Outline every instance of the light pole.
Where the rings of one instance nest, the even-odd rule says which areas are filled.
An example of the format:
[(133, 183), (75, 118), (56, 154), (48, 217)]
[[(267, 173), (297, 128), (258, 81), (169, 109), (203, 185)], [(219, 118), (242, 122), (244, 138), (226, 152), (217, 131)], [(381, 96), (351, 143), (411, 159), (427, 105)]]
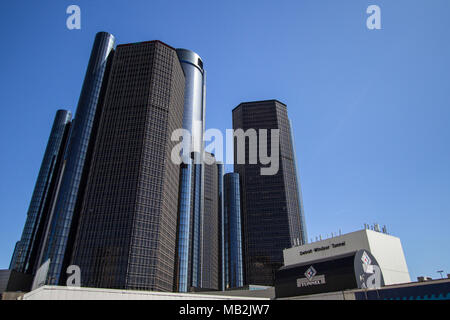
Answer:
[(443, 272), (445, 271), (441, 270), (436, 272), (439, 273), (441, 275), (441, 279), (443, 279)]

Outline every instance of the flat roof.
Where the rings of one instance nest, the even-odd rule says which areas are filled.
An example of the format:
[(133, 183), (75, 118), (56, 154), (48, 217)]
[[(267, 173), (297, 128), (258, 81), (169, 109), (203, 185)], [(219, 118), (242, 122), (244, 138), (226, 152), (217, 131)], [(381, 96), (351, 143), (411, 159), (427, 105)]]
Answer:
[(147, 41), (139, 42), (129, 43), (117, 45), (117, 48), (122, 47), (124, 47), (138, 44), (155, 43), (159, 43), (175, 51), (176, 49), (169, 45), (159, 40), (150, 40), (152, 41)]
[(332, 240), (337, 240), (337, 241), (342, 238), (346, 238), (346, 237), (360, 233), (374, 232), (374, 233), (395, 238), (399, 238), (390, 234), (381, 232), (382, 231), (377, 231), (370, 229), (363, 229), (339, 235), (338, 235), (320, 240), (315, 241), (306, 243), (302, 245), (290, 247), (291, 248), (285, 248), (283, 251), (287, 250), (296, 249), (304, 247), (307, 247), (311, 245), (319, 245), (322, 243)]
[(276, 99), (272, 99), (268, 100), (252, 101), (247, 102), (243, 102), (241, 103), (232, 110), (233, 111), (243, 105), (261, 104), (264, 103), (272, 102), (276, 102), (286, 107), (288, 106), (284, 103)]

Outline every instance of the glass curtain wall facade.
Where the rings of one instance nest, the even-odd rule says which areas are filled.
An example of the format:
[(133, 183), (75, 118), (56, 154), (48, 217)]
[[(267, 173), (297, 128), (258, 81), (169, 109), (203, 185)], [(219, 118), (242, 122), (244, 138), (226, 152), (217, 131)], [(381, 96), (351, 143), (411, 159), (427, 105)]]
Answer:
[(63, 174), (53, 208), (50, 215), (50, 221), (45, 239), (46, 239), (40, 259), (40, 265), (50, 258), (50, 265), (46, 284), (55, 285), (59, 284), (64, 262), (70, 254), (67, 249), (70, 233), (74, 226), (72, 222), (77, 219), (75, 210), (77, 203), (82, 195), (80, 191), (84, 171), (89, 160), (88, 148), (91, 141), (94, 123), (101, 104), (103, 85), (113, 51), (115, 40), (111, 34), (104, 32), (100, 32), (96, 36), (90, 58), (77, 109), (68, 147), (64, 159)]
[(36, 262), (36, 257), (41, 240), (44, 227), (48, 212), (48, 203), (53, 195), (54, 182), (58, 174), (60, 168), (62, 156), (63, 155), (71, 122), (71, 112), (66, 110), (58, 110), (55, 117), (47, 145), (41, 165), (36, 183), (28, 211), (25, 226), (22, 235), (21, 240), (17, 243), (11, 264), (11, 269), (15, 270), (22, 273), (31, 274)]
[(219, 251), (219, 225), (219, 180), (218, 167), (213, 154), (205, 153), (215, 162), (211, 164), (205, 163), (203, 167), (204, 169), (204, 208), (203, 231), (202, 240), (203, 246), (202, 279), (202, 288), (204, 289), (219, 290), (220, 286), (219, 282)]
[(202, 282), (202, 263), (203, 243), (202, 239), (203, 229), (203, 204), (204, 206), (203, 197), (203, 164), (193, 164), (192, 177), (193, 186), (192, 187), (192, 198), (191, 216), (192, 218), (190, 240), (190, 268), (191, 270), (190, 287), (197, 288), (201, 288)]
[[(268, 129), (268, 143), (267, 150), (271, 150), (270, 142), (271, 140), (270, 129), (280, 129), (280, 138), (279, 171), (274, 175), (261, 175), (261, 168), (267, 166), (260, 163), (254, 164), (248, 164), (249, 144), (249, 138), (245, 142), (246, 164), (237, 164), (236, 151), (237, 145), (235, 140), (235, 160), (234, 171), (240, 175), (242, 191), (242, 220), (244, 247), (245, 283), (251, 285), (258, 285), (273, 286), (275, 273), (283, 264), (283, 257), (282, 250), (291, 247), (297, 243), (301, 244), (305, 243), (306, 228), (304, 221), (299, 189), (291, 131), (286, 105), (276, 100), (261, 101), (242, 103), (233, 110), (233, 128), (246, 130), (251, 129)], [(256, 149), (259, 155), (259, 143)]]
[(80, 266), (82, 273), (82, 286), (137, 290), (172, 291), (174, 287), (174, 273), (177, 225), (177, 206), (179, 202), (179, 188), (180, 166), (172, 162), (171, 153), (176, 144), (170, 140), (172, 132), (182, 126), (185, 79), (183, 71), (174, 49), (159, 41), (152, 41), (117, 46), (114, 57), (96, 142), (71, 263)]
[(218, 184), (218, 214), (219, 230), (218, 234), (219, 242), (219, 289), (224, 291), (226, 287), (225, 284), (225, 279), (224, 275), (225, 265), (224, 267), (225, 259), (225, 242), (224, 238), (225, 230), (224, 225), (225, 227), (224, 218), (224, 186), (223, 182), (224, 174), (224, 164), (221, 162), (217, 162)]
[(180, 166), (180, 177), (178, 215), (177, 240), (176, 271), (175, 269), (174, 290), (176, 292), (188, 292), (189, 274), (189, 263), (190, 259), (189, 254), (191, 222), (191, 194), (192, 172), (192, 164), (186, 164), (182, 163)]
[(180, 292), (187, 292), (190, 287), (201, 287), (201, 272), (202, 250), (201, 235), (203, 211), (203, 185), (204, 181), (201, 156), (203, 151), (203, 138), (205, 114), (206, 73), (203, 67), (203, 61), (196, 53), (185, 49), (177, 49), (177, 54), (185, 75), (185, 88), (183, 122), (182, 128), (189, 131), (192, 139), (190, 144), (192, 157), (184, 160), (185, 164), (181, 166), (180, 179), (180, 195), (181, 199), (178, 208), (177, 252), (175, 282), (174, 290)]
[(224, 212), (223, 216), (224, 224), (224, 232), (223, 236), (224, 242), (223, 274), (224, 284), (224, 289), (243, 287), (244, 283), (243, 257), (242, 246), (241, 210), (240, 185), (239, 174), (235, 173), (228, 173), (224, 175)]

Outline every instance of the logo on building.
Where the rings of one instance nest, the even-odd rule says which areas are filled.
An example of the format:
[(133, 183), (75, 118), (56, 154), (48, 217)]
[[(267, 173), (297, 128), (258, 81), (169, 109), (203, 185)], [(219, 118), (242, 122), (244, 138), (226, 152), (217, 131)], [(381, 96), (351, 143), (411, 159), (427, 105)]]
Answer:
[(364, 265), (370, 265), (372, 261), (371, 260), (367, 253), (364, 251), (361, 259)]
[(354, 266), (356, 274), (356, 278), (358, 283), (358, 287), (364, 289), (378, 289), (384, 285), (384, 279), (382, 274), (381, 269), (378, 264), (375, 257), (369, 252), (364, 250), (357, 251), (355, 258), (355, 262)]
[(305, 273), (306, 278), (311, 281), (313, 277), (317, 274), (317, 272), (312, 265)]
[(310, 266), (306, 271), (304, 274), (306, 278), (303, 278), (297, 279), (297, 287), (305, 287), (319, 285), (324, 284), (326, 283), (324, 275), (317, 275), (317, 273), (316, 269), (312, 266)]
[(362, 257), (361, 256), (362, 266), (365, 273), (372, 274), (374, 273), (373, 268), (372, 261), (366, 252), (364, 250)]

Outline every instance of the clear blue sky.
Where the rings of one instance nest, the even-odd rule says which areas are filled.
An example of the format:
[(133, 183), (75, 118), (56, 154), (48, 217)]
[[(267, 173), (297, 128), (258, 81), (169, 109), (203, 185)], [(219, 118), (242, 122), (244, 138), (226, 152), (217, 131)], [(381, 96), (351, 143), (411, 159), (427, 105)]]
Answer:
[[(115, 35), (118, 43), (124, 43), (159, 39), (175, 47), (184, 47), (196, 51), (203, 57), (208, 74), (207, 95), (207, 128), (231, 129), (231, 111), (239, 102), (276, 98), (287, 104), (294, 128), (309, 238), (337, 231), (349, 232), (361, 229), (364, 223), (386, 224), (391, 233), (401, 238), (411, 276), (426, 275), (436, 277), (436, 271), (443, 269), (450, 274), (450, 151), (449, 147), (450, 131), (450, 0), (392, 1), (337, 0), (254, 1), (94, 0), (85, 1), (41, 0), (37, 1), (0, 1), (0, 22), (0, 268), (8, 268), (15, 241), (20, 238), (32, 192), (55, 113), (59, 107), (75, 110), (95, 33), (107, 30)], [(82, 9), (82, 30), (70, 32), (66, 27), (66, 7), (77, 3)], [(380, 5), (382, 12), (382, 30), (370, 31), (366, 28), (366, 8), (371, 4)]]

